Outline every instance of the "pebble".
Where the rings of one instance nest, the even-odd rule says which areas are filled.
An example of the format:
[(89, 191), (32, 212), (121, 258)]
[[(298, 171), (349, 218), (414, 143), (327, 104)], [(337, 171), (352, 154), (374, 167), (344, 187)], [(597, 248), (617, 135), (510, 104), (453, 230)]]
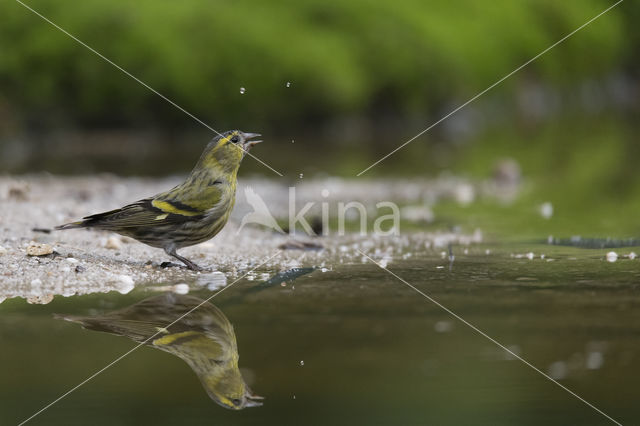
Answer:
[(105, 248), (115, 250), (121, 249), (122, 245), (121, 241), (118, 237), (114, 236), (110, 236), (107, 240), (105, 244)]
[(175, 285), (172, 290), (174, 293), (184, 295), (189, 293), (189, 286), (185, 283), (182, 283)]
[(596, 370), (600, 368), (604, 363), (604, 358), (602, 353), (600, 352), (594, 351), (596, 352), (592, 352), (588, 353), (586, 361), (586, 365), (587, 369), (594, 370)]
[(53, 300), (54, 296), (53, 294), (42, 294), (44, 295), (40, 295), (27, 297), (27, 303), (32, 304), (47, 304), (51, 302)]
[(541, 205), (540, 204), (539, 211), (540, 215), (545, 219), (550, 219), (553, 215), (553, 207), (552, 203), (548, 202), (546, 202)]
[(7, 253), (7, 249), (2, 246), (0, 246), (0, 255), (3, 255)]
[(197, 284), (201, 286), (206, 286), (210, 290), (216, 290), (223, 287), (227, 285), (227, 279), (225, 275), (218, 271), (213, 272), (205, 274), (201, 274), (197, 279)]
[(450, 321), (437, 321), (434, 325), (434, 330), (439, 333), (445, 333), (449, 332), (453, 330), (454, 324)]
[(134, 286), (134, 281), (132, 277), (128, 275), (118, 275), (118, 282), (119, 280), (117, 291), (121, 293), (122, 294), (126, 294), (133, 290)]
[(53, 247), (48, 244), (39, 244), (33, 243), (28, 246), (26, 251), (28, 256), (43, 256), (48, 255), (53, 253)]
[(70, 263), (75, 264), (79, 262), (77, 259), (73, 258), (69, 257), (71, 258), (66, 258), (66, 261)]
[(432, 223), (435, 218), (433, 211), (427, 206), (407, 206), (402, 208), (400, 213), (402, 218), (408, 221), (416, 223)]
[(560, 380), (566, 378), (568, 370), (565, 361), (556, 361), (551, 364), (548, 369), (548, 375), (552, 378), (556, 380)]

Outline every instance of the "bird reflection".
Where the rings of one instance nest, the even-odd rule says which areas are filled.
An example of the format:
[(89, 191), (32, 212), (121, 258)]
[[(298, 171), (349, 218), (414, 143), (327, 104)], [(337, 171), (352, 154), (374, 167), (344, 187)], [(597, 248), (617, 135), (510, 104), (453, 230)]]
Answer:
[(57, 315), (57, 318), (81, 324), (86, 329), (111, 333), (127, 337), (133, 340), (173, 354), (185, 361), (198, 376), (209, 396), (217, 403), (226, 408), (235, 410), (262, 405), (262, 397), (254, 395), (243, 379), (238, 367), (238, 353), (236, 339), (232, 325), (223, 313), (211, 303), (206, 302), (192, 312), (173, 324), (180, 317), (203, 302), (200, 298), (167, 293), (145, 299), (129, 307), (102, 315), (89, 317)]

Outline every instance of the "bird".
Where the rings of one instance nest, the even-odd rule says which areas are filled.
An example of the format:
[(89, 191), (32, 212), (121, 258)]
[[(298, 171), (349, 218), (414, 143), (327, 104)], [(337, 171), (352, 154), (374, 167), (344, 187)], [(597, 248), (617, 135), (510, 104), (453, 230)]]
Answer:
[(222, 311), (211, 303), (196, 297), (169, 293), (150, 297), (128, 307), (99, 316), (79, 316), (54, 314), (55, 318), (80, 324), (85, 329), (104, 332), (127, 337), (135, 341), (172, 354), (184, 360), (197, 375), (210, 398), (223, 407), (234, 410), (261, 405), (264, 398), (253, 394), (241, 375), (238, 364), (239, 357), (236, 338), (233, 327)]
[(246, 214), (242, 219), (238, 232), (248, 223), (260, 224), (284, 234), (285, 233), (271, 214), (268, 208), (262, 199), (250, 186), (245, 189), (245, 196), (248, 203), (253, 208), (253, 212)]
[(216, 235), (226, 224), (234, 205), (238, 170), (242, 160), (251, 147), (263, 141), (253, 139), (262, 135), (255, 133), (246, 133), (239, 130), (232, 130), (220, 134), (209, 142), (195, 166), (184, 182), (167, 191), (140, 200), (117, 209), (84, 217), (82, 220), (61, 225), (54, 229), (61, 230), (80, 228), (90, 228), (110, 231), (133, 238), (152, 247), (162, 248), (169, 255), (184, 263), (188, 269), (196, 271), (205, 270), (193, 262), (177, 253), (178, 249), (207, 241)]

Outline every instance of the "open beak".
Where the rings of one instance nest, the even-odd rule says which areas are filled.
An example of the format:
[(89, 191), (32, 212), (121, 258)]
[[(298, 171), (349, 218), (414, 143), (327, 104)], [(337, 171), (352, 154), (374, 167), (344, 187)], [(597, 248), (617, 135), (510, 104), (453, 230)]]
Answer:
[(261, 136), (261, 134), (257, 133), (243, 133), (243, 137), (245, 141), (244, 146), (246, 149), (250, 148), (256, 144), (263, 142), (262, 140), (249, 140)]
[(246, 398), (245, 407), (253, 407), (262, 406), (264, 398), (260, 396), (254, 395), (246, 395)]

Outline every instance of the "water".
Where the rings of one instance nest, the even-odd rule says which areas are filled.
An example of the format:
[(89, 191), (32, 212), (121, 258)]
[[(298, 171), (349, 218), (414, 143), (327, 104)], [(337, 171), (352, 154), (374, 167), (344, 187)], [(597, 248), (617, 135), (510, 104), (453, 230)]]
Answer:
[[(608, 424), (607, 419), (520, 361), (513, 354), (523, 358), (623, 424), (632, 424), (639, 418), (640, 344), (640, 270), (638, 261), (625, 256), (639, 248), (616, 248), (617, 262), (607, 262), (604, 255), (613, 249), (593, 249), (533, 244), (453, 246), (454, 262), (437, 250), (417, 252), (388, 261), (390, 271), (510, 349), (508, 353), (387, 272), (370, 263), (342, 263), (330, 258), (330, 270), (297, 270), (272, 279), (287, 285), (263, 285), (270, 280), (242, 280), (211, 300), (234, 325), (240, 359), (239, 366), (253, 392), (265, 398), (263, 406), (234, 411), (221, 408), (208, 397), (193, 371), (178, 357), (143, 346), (33, 420), (32, 424), (62, 425), (73, 424), (270, 424), (473, 424), (477, 425)], [(177, 283), (151, 283), (126, 295), (113, 293), (64, 298), (57, 296), (49, 305), (29, 305), (17, 298), (0, 303), (0, 360), (2, 364), (0, 424), (16, 424), (136, 345), (125, 337), (81, 329), (78, 325), (52, 318), (52, 313), (95, 315), (122, 308), (161, 292), (148, 289)], [(189, 295), (207, 299), (213, 293), (192, 284)]]

